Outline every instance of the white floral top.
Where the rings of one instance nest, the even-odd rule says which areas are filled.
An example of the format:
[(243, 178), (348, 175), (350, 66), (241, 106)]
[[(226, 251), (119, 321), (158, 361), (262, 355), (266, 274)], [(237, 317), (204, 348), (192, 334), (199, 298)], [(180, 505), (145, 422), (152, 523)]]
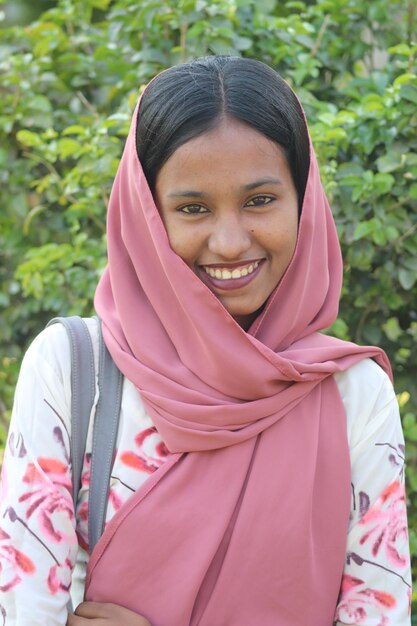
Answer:
[[(92, 423), (90, 427), (79, 501), (75, 517), (71, 497), (71, 478), (69, 466), (70, 409), (71, 401), (69, 345), (64, 327), (58, 324), (48, 328), (37, 337), (25, 355), (18, 383), (2, 473), (0, 523), (0, 626), (57, 626), (66, 624), (70, 588), (75, 604), (82, 600), (83, 579), (88, 558), (87, 509)], [(410, 569), (404, 489), (404, 443), (396, 399), (389, 379), (373, 361), (365, 360), (335, 377), (346, 409), (352, 472), (351, 518), (348, 537), (345, 569), (335, 619), (336, 625), (406, 626), (410, 624), (409, 608), (411, 592)], [(169, 455), (148, 414), (134, 385), (125, 379), (115, 462), (111, 480), (107, 522), (129, 497)], [(96, 362), (98, 357), (98, 338), (95, 320), (87, 320), (94, 343)]]

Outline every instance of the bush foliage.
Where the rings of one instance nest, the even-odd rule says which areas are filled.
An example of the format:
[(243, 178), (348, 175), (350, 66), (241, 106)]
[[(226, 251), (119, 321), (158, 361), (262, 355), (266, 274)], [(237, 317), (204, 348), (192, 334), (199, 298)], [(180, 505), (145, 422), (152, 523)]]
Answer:
[(2, 75), (0, 105), (0, 276), (2, 287), (0, 295), (0, 414), (4, 437), (19, 361), (28, 342), (54, 314), (91, 314), (94, 288), (105, 262), (105, 216), (106, 204), (136, 99), (143, 86), (161, 69), (200, 55), (232, 53), (257, 58), (273, 66), (293, 85), (305, 107), (322, 174), (336, 218), (345, 260), (345, 279), (339, 318), (331, 332), (361, 343), (377, 343), (387, 351), (393, 364), (407, 444), (409, 513), (413, 556), (417, 554), (417, 421), (416, 417), (417, 339), (417, 91), (416, 63), (417, 45), (417, 0), (320, 0), (316, 2), (259, 0), (61, 0), (27, 27), (7, 27), (1, 32), (0, 63)]

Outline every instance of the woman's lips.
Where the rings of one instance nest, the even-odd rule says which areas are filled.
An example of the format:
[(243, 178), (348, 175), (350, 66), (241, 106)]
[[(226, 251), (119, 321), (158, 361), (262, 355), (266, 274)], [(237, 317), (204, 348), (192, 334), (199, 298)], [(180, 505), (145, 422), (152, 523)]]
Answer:
[(200, 267), (200, 274), (203, 280), (208, 286), (212, 286), (218, 290), (227, 291), (242, 288), (252, 281), (259, 273), (263, 264), (266, 259), (260, 259), (244, 263), (237, 263), (224, 265), (218, 264), (204, 265)]

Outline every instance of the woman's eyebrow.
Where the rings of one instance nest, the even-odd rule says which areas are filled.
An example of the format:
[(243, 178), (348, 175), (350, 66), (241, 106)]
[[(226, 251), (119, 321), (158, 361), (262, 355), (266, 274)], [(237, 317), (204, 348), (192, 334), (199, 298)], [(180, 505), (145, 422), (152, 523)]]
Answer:
[[(284, 183), (279, 179), (271, 178), (263, 178), (241, 186), (241, 190), (248, 191), (267, 184), (272, 184), (281, 185)], [(187, 197), (200, 198), (209, 197), (209, 194), (203, 192), (191, 190), (185, 190), (183, 191), (173, 192), (167, 195), (170, 197), (175, 198), (180, 197)]]
[(203, 192), (196, 191), (190, 190), (186, 190), (188, 191), (183, 191), (173, 192), (168, 194), (168, 197), (176, 198), (177, 197), (195, 197), (200, 198), (207, 197), (210, 195)]
[(266, 177), (247, 184), (242, 187), (242, 189), (247, 190), (251, 190), (266, 184), (274, 184), (281, 185), (284, 183), (279, 179), (267, 177)]

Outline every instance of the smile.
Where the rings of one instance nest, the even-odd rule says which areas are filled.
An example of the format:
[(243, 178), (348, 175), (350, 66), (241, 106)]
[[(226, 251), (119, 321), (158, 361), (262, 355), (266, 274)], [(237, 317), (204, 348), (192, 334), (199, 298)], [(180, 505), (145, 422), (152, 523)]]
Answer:
[(204, 271), (211, 277), (216, 279), (223, 280), (239, 279), (240, 278), (245, 277), (253, 273), (258, 267), (261, 261), (259, 260), (257, 261), (239, 268), (234, 268), (233, 270), (225, 268), (215, 268), (208, 266), (203, 266)]

